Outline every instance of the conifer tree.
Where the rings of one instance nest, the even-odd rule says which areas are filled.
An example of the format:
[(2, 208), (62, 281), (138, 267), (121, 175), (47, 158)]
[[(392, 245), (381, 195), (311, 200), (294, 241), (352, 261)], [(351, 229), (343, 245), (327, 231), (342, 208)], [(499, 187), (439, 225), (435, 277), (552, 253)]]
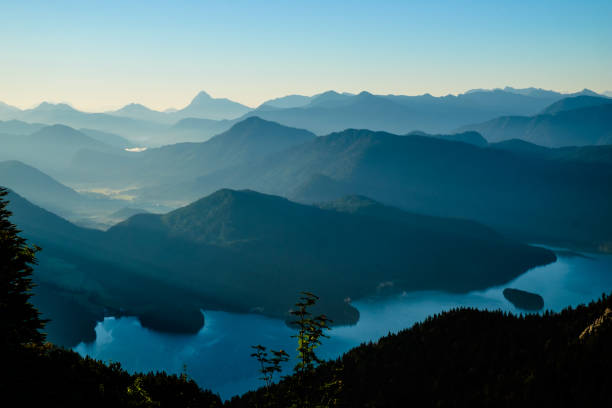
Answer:
[(24, 238), (19, 235), (20, 231), (9, 219), (12, 214), (7, 208), (8, 202), (5, 198), (7, 194), (7, 189), (0, 188), (0, 338), (1, 346), (6, 350), (30, 343), (42, 343), (45, 339), (45, 334), (41, 332), (46, 322), (40, 318), (38, 310), (30, 303), (31, 291), (34, 285), (31, 277), (36, 260), (35, 255), (39, 248), (35, 246), (29, 246)]

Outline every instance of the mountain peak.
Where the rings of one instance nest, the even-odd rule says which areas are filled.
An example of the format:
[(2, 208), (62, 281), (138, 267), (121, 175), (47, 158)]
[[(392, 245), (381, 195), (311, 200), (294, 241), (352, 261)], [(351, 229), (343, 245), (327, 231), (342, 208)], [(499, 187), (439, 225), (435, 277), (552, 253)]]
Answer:
[(55, 124), (53, 125), (46, 126), (37, 131), (32, 134), (32, 136), (37, 137), (51, 138), (60, 137), (74, 137), (78, 138), (82, 137), (87, 138), (84, 134), (73, 128), (62, 124)]
[(59, 103), (55, 104), (45, 101), (41, 103), (34, 109), (36, 110), (43, 111), (60, 110), (67, 111), (71, 111), (75, 110), (74, 108), (69, 105), (65, 103)]
[[(188, 205), (173, 211), (161, 217), (171, 224), (175, 224), (176, 220), (181, 221), (185, 229), (190, 231), (195, 237), (209, 233), (208, 227), (204, 222), (215, 224), (227, 222), (231, 218), (241, 218), (245, 215), (249, 216), (258, 211), (264, 210), (271, 205), (276, 206), (283, 206), (293, 204), (285, 198), (257, 192), (252, 190), (236, 190), (223, 188)], [(202, 231), (202, 227), (208, 231)]]
[(124, 108), (137, 109), (148, 109), (147, 107), (139, 103), (129, 103), (129, 104), (124, 107)]
[(206, 101), (215, 98), (213, 98), (206, 92), (202, 90), (195, 96), (191, 103), (196, 103), (202, 101)]
[(152, 110), (142, 104), (136, 103), (129, 103), (123, 107), (118, 110), (117, 112), (130, 112), (132, 113), (137, 112), (150, 111)]
[(584, 88), (583, 90), (579, 92), (579, 94), (591, 96), (600, 96), (599, 94), (587, 88)]
[(186, 117), (193, 117), (219, 120), (224, 119), (234, 119), (242, 116), (252, 109), (237, 102), (232, 101), (226, 98), (214, 98), (204, 91), (200, 91), (190, 103), (190, 104), (177, 112)]
[(341, 95), (337, 92), (333, 90), (329, 90), (327, 91), (314, 96), (317, 97), (321, 97), (333, 96), (337, 96)]
[(268, 132), (267, 136), (271, 136), (273, 134), (277, 134), (280, 136), (298, 136), (302, 139), (306, 140), (315, 137), (315, 135), (308, 131), (301, 129), (289, 127), (276, 122), (263, 119), (261, 117), (254, 115), (255, 116), (250, 116), (236, 123), (227, 131), (218, 136), (231, 133), (238, 131), (255, 131), (259, 134), (262, 132)]
[(90, 146), (103, 146), (105, 144), (86, 135), (80, 131), (68, 126), (60, 124), (54, 124), (42, 128), (31, 135), (34, 139), (51, 141), (62, 142), (76, 145), (77, 144), (81, 145), (84, 143)]
[(323, 93), (313, 96), (310, 104), (313, 105), (324, 106), (322, 105), (331, 106), (335, 105), (339, 103), (343, 103), (347, 100), (354, 96), (349, 94), (341, 94), (332, 90), (330, 90)]

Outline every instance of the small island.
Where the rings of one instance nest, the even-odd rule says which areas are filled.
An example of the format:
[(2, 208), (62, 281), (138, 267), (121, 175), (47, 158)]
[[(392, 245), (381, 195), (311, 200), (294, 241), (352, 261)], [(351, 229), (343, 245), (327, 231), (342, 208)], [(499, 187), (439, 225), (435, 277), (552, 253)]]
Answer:
[(544, 300), (540, 295), (517, 289), (509, 288), (503, 289), (503, 294), (506, 299), (513, 304), (516, 308), (529, 311), (537, 311), (541, 310), (544, 306)]

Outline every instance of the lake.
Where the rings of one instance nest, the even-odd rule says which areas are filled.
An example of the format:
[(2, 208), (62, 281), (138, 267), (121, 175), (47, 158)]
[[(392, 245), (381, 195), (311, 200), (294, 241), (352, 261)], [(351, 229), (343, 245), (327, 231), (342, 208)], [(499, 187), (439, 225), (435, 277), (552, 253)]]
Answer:
[[(107, 318), (96, 326), (96, 341), (89, 344), (81, 343), (75, 349), (78, 353), (105, 361), (119, 361), (129, 372), (164, 370), (170, 373), (180, 373), (184, 370), (203, 388), (209, 388), (225, 399), (261, 385), (256, 362), (250, 357), (251, 345), (261, 344), (274, 349), (284, 349), (294, 357), (296, 344), (292, 331), (280, 320), (253, 314), (241, 314), (213, 311), (204, 311), (206, 326), (196, 335), (180, 335), (159, 333), (141, 327), (137, 318)], [(336, 327), (331, 330), (319, 352), (324, 358), (334, 358), (363, 342), (374, 341), (387, 334), (407, 328), (430, 315), (458, 307), (475, 307), (481, 309), (510, 311), (520, 313), (502, 296), (502, 290), (507, 287), (517, 288), (540, 294), (544, 299), (546, 309), (558, 311), (566, 307), (586, 303), (612, 291), (612, 255), (584, 255), (558, 250), (558, 261), (552, 264), (535, 268), (505, 285), (465, 294), (452, 294), (437, 292), (413, 292), (391, 297), (363, 299), (352, 303), (360, 310), (361, 318), (355, 326)], [(287, 367), (285, 374), (291, 369), (293, 361)]]

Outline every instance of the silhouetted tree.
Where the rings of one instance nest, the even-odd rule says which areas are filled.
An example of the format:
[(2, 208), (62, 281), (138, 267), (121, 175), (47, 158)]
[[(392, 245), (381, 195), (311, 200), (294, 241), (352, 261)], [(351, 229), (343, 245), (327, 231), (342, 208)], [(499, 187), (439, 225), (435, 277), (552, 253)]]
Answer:
[(290, 313), (297, 318), (291, 323), (298, 327), (298, 334), (294, 336), (298, 341), (298, 362), (293, 370), (302, 377), (311, 372), (321, 361), (317, 356), (315, 352), (316, 348), (321, 345), (321, 338), (329, 337), (323, 332), (330, 329), (329, 325), (332, 321), (324, 315), (320, 315), (313, 318), (308, 309), (315, 305), (319, 297), (309, 292), (303, 292), (299, 302), (294, 305), (298, 308)]
[(33, 286), (31, 275), (33, 270), (32, 265), (36, 264), (35, 253), (40, 249), (35, 246), (29, 246), (24, 238), (19, 235), (20, 231), (8, 220), (12, 214), (7, 208), (8, 202), (5, 198), (8, 190), (0, 188), (0, 305), (0, 341), (4, 350), (10, 349), (30, 343), (42, 343), (45, 339), (45, 334), (41, 332), (46, 322), (40, 318), (40, 313), (29, 301), (32, 294), (31, 290)]
[(298, 361), (294, 368), (294, 371), (297, 377), (297, 387), (299, 407), (309, 407), (313, 405), (312, 397), (313, 391), (311, 381), (309, 377), (313, 375), (315, 368), (321, 361), (316, 354), (315, 349), (321, 345), (321, 339), (327, 337), (324, 331), (329, 329), (330, 320), (324, 315), (313, 317), (309, 310), (315, 305), (319, 297), (309, 292), (301, 292), (300, 300), (295, 305), (297, 310), (292, 310), (291, 314), (297, 318), (291, 323), (296, 326), (298, 330), (297, 335), (291, 336), (298, 339)]
[(288, 361), (289, 355), (283, 350), (271, 350), (272, 357), (268, 359), (268, 353), (266, 347), (260, 345), (251, 346), (255, 351), (250, 355), (255, 358), (256, 358), (260, 365), (260, 372), (262, 375), (261, 380), (263, 380), (267, 389), (273, 384), (273, 378), (275, 373), (280, 373), (282, 370), (281, 363)]

